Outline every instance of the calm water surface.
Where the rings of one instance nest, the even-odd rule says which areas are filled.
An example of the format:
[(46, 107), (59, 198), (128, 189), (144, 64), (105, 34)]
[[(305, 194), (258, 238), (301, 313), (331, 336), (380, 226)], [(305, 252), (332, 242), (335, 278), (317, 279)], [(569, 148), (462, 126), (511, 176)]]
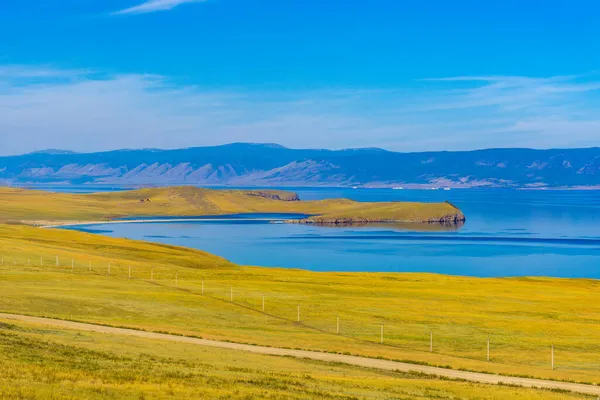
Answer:
[[(308, 269), (319, 271), (406, 271), (478, 276), (543, 276), (600, 278), (600, 191), (452, 190), (448, 191), (369, 189), (293, 188), (303, 200), (346, 197), (362, 201), (450, 201), (462, 209), (467, 217), (465, 225), (455, 230), (419, 226), (323, 227), (254, 221), (246, 216), (227, 221), (162, 222), (156, 223), (99, 225), (75, 228), (118, 237), (125, 237), (191, 247), (217, 254), (239, 264)], [(268, 218), (278, 219), (281, 215), (269, 215)]]

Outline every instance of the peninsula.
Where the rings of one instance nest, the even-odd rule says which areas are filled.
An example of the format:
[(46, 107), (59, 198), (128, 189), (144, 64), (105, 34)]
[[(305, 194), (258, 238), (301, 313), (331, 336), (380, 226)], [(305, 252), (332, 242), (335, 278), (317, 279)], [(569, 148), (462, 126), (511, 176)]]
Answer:
[(215, 190), (186, 186), (180, 187), (153, 188), (119, 192), (84, 194), (51, 193), (43, 191), (8, 188), (0, 188), (0, 223), (23, 223), (33, 225), (56, 225), (92, 221), (111, 221), (121, 218), (183, 217), (213, 216), (248, 213), (262, 213), (301, 214), (310, 216), (297, 222), (330, 224), (375, 223), (396, 223), (457, 224), (465, 221), (465, 216), (458, 208), (447, 202), (437, 203), (397, 202), (361, 202), (345, 199), (333, 199), (313, 201), (301, 201), (295, 193), (275, 190)]

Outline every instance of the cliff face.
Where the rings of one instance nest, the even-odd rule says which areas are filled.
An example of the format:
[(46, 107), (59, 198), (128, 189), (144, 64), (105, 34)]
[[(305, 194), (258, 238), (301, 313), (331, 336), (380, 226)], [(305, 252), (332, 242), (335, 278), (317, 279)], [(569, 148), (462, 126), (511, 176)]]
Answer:
[(224, 146), (169, 150), (130, 150), (83, 154), (46, 152), (10, 157), (0, 157), (0, 182), (21, 184), (36, 183), (82, 183), (128, 185), (153, 185), (160, 186), (184, 184), (203, 185), (266, 186), (371, 186), (390, 187), (397, 186), (412, 187), (570, 187), (585, 186), (600, 187), (600, 148), (555, 150), (497, 149), (461, 152), (398, 153), (375, 149), (340, 150), (294, 150), (279, 146), (248, 144), (233, 144)]
[(288, 201), (300, 201), (299, 197), (296, 193), (292, 192), (278, 191), (250, 191), (246, 193), (250, 196), (262, 197), (273, 200)]

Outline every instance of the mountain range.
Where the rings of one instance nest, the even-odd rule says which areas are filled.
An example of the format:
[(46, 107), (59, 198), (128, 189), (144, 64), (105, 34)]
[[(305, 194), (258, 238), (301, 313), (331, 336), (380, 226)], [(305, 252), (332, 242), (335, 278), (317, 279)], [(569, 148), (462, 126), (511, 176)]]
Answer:
[(5, 184), (76, 184), (161, 185), (189, 184), (200, 185), (263, 186), (308, 186), (413, 187), (496, 187), (541, 188), (583, 187), (600, 188), (600, 148), (534, 150), (530, 149), (491, 149), (471, 151), (455, 151), (401, 153), (372, 148), (337, 150), (290, 149), (276, 144), (235, 143), (220, 146), (165, 150), (153, 149), (125, 150), (91, 153), (77, 153), (60, 150), (41, 151), (24, 155), (0, 157), (0, 182)]

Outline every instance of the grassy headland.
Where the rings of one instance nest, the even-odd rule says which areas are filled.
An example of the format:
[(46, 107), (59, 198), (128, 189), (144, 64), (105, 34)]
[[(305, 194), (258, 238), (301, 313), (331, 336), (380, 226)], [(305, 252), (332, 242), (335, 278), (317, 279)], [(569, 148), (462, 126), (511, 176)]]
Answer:
[[(212, 339), (363, 355), (489, 372), (600, 383), (600, 305), (596, 300), (600, 284), (596, 280), (532, 278), (486, 279), (419, 274), (351, 273), (319, 273), (297, 270), (241, 267), (201, 251), (56, 229), (47, 230), (24, 226), (0, 225), (0, 294), (0, 311), (175, 333)], [(550, 347), (555, 346), (556, 370), (550, 369)], [(491, 344), (491, 362), (486, 361), (486, 344), (489, 336)], [(380, 344), (380, 325), (384, 323), (384, 344)], [(430, 352), (430, 331), (434, 339), (434, 349)], [(336, 334), (338, 315), (340, 319), (340, 335)], [(298, 304), (301, 311), (301, 323), (297, 322)], [(264, 295), (265, 311), (261, 308)]]
[(54, 193), (33, 190), (0, 188), (0, 222), (20, 222), (40, 224), (80, 221), (102, 221), (128, 217), (221, 215), (241, 213), (296, 213), (312, 215), (308, 222), (333, 223), (398, 222), (453, 222), (464, 220), (464, 215), (455, 207), (448, 203), (379, 202), (375, 203), (359, 202), (346, 199), (335, 199), (316, 201), (300, 201), (294, 193), (282, 191), (266, 190), (215, 190), (190, 187), (168, 187), (119, 192), (87, 194), (76, 194)]

